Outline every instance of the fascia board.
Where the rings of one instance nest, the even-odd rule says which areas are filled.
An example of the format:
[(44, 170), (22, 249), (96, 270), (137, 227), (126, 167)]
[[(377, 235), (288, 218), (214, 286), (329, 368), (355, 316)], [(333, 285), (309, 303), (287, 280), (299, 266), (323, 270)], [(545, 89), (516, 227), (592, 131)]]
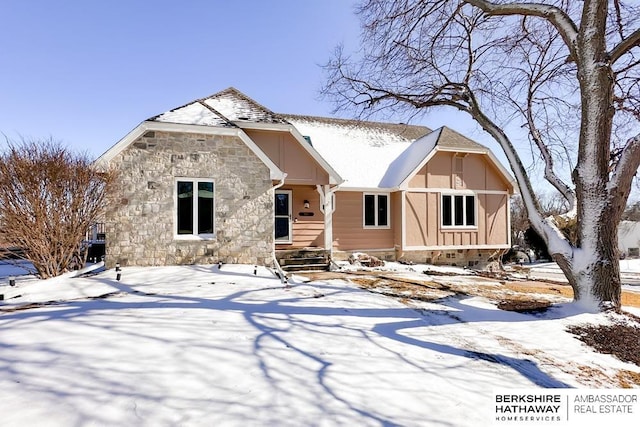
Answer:
[(270, 179), (275, 180), (281, 180), (285, 178), (286, 174), (278, 168), (278, 167), (255, 143), (243, 130), (237, 128), (237, 134), (248, 147), (270, 170)]
[(145, 121), (131, 131), (96, 159), (93, 163), (96, 167), (101, 168), (106, 168), (109, 162), (118, 154), (122, 151), (128, 146), (135, 140), (144, 134), (147, 130), (145, 126)]
[(513, 195), (517, 188), (516, 182), (511, 175), (505, 168), (499, 160), (498, 160), (490, 149), (475, 150), (473, 149), (456, 149), (435, 147), (412, 172), (408, 175), (406, 179), (401, 182), (399, 186), (400, 190), (409, 190), (408, 184), (415, 174), (422, 169), (427, 162), (438, 152), (449, 152), (462, 153), (486, 155), (494, 166), (496, 167), (505, 180), (511, 187), (510, 191)]
[(345, 181), (318, 152), (312, 147), (308, 143), (295, 127), (290, 124), (269, 123), (233, 121), (233, 124), (243, 129), (260, 130), (287, 131), (292, 134), (296, 140), (302, 147), (329, 175), (330, 184), (335, 185), (339, 185)]
[(334, 185), (338, 185), (343, 184), (344, 180), (323, 157), (310, 145), (299, 131), (293, 125), (289, 125), (289, 131), (308, 154), (311, 155), (314, 160), (323, 167), (328, 174), (329, 174), (330, 184)]
[(518, 187), (517, 183), (515, 179), (502, 164), (495, 156), (491, 150), (488, 150), (487, 155), (499, 171), (503, 176), (505, 180), (509, 183), (511, 187), (510, 192), (512, 194), (518, 193)]
[(197, 125), (173, 123), (149, 121), (144, 121), (98, 158), (94, 163), (98, 167), (106, 166), (111, 160), (147, 131), (160, 131), (182, 133), (193, 133), (209, 135), (238, 136), (247, 146), (270, 170), (270, 179), (282, 179), (284, 174), (268, 157), (241, 129), (233, 127), (217, 127)]
[(237, 120), (230, 122), (242, 129), (265, 130), (284, 131), (288, 131), (292, 125), (284, 123), (273, 123), (255, 122), (249, 121)]
[(396, 192), (401, 190), (398, 188), (393, 188), (371, 187), (350, 187), (340, 186), (337, 191), (342, 192), (357, 192), (380, 193), (391, 193)]
[(398, 189), (405, 190), (409, 189), (409, 181), (414, 177), (417, 172), (421, 170), (424, 166), (439, 150), (437, 146), (430, 151), (411, 173), (409, 173), (407, 177), (398, 185)]

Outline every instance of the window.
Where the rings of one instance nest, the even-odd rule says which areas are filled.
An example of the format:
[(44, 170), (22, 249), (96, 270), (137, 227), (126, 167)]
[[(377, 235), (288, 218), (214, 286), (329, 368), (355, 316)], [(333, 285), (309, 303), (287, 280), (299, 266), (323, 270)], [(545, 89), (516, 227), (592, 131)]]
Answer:
[(442, 195), (442, 227), (476, 227), (476, 199), (474, 195)]
[(389, 227), (389, 194), (364, 194), (364, 227)]
[(178, 180), (176, 190), (177, 197), (176, 204), (176, 233), (180, 236), (190, 236), (213, 237), (214, 231), (214, 183), (210, 180)]

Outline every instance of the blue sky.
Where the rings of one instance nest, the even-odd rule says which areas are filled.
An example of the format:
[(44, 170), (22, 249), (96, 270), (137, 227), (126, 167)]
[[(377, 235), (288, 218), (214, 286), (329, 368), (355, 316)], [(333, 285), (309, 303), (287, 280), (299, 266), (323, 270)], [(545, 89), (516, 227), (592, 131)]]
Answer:
[[(328, 61), (339, 42), (352, 51), (358, 47), (359, 23), (353, 11), (355, 0), (249, 0), (239, 1), (217, 0), (154, 0), (117, 0), (101, 1), (79, 0), (1, 0), (0, 11), (3, 21), (0, 30), (0, 132), (12, 139), (51, 137), (96, 158), (143, 120), (230, 86), (234, 86), (275, 112), (330, 116), (333, 106), (317, 95), (325, 77), (320, 65)], [(446, 124), (486, 144), (493, 144), (486, 136), (472, 130), (469, 124), (461, 125), (460, 116), (440, 114), (427, 116), (422, 123), (433, 128)]]
[[(348, 52), (358, 49), (360, 28), (354, 9), (357, 0), (107, 0), (0, 0), (0, 94), (0, 133), (11, 139), (52, 137), (95, 159), (144, 120), (232, 85), (275, 112), (330, 116), (334, 105), (318, 96), (325, 78), (321, 65), (327, 62), (338, 44), (343, 43)], [(452, 110), (437, 110), (412, 121), (434, 128), (446, 125), (490, 147), (506, 167), (506, 159), (500, 147), (469, 118)], [(530, 154), (523, 152), (523, 161), (530, 161)], [(396, 121), (408, 121), (399, 116)]]
[(274, 111), (322, 115), (330, 115), (331, 105), (317, 100), (323, 77), (319, 64), (326, 62), (337, 43), (357, 40), (358, 22), (353, 13), (353, 3), (345, 0), (200, 1), (64, 0), (3, 0), (0, 4), (0, 16), (4, 17), (0, 30), (0, 132), (10, 137), (51, 137), (98, 156), (144, 119), (233, 85)]

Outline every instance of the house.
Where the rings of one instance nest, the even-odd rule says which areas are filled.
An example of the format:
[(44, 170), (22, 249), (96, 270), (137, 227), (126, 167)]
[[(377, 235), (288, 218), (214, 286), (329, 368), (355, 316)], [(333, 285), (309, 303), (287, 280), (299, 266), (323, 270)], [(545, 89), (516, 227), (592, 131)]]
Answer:
[(514, 191), (514, 181), (489, 149), (446, 127), (433, 130), (420, 126), (302, 116), (275, 113), (232, 87), (143, 121), (95, 162), (100, 167), (117, 169), (120, 187), (110, 195), (106, 213), (106, 265), (161, 265), (226, 262), (271, 264), (275, 256), (282, 260), (286, 254), (315, 249), (336, 259), (345, 258), (352, 252), (365, 252), (382, 258), (469, 266), (482, 265), (510, 246), (509, 197)]
[(640, 256), (640, 222), (636, 221), (621, 221), (618, 228), (618, 246), (621, 256), (626, 257), (636, 257)]

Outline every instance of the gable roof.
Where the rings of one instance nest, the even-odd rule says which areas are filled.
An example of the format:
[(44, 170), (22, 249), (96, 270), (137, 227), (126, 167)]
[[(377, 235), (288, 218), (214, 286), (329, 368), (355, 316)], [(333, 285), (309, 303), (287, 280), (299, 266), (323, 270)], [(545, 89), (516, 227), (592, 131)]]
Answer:
[(148, 119), (149, 121), (153, 121), (214, 126), (237, 126), (236, 122), (266, 123), (287, 124), (284, 120), (277, 114), (266, 108), (233, 87), (228, 88), (209, 96), (189, 103)]
[(443, 126), (415, 141), (402, 153), (390, 163), (386, 174), (380, 182), (380, 188), (406, 188), (410, 179), (439, 151), (471, 153), (486, 155), (488, 159), (496, 168), (510, 187), (510, 191), (514, 190), (515, 186), (513, 178), (497, 159), (490, 149), (445, 126)]
[(234, 88), (230, 87), (207, 97), (197, 100), (149, 119), (149, 121), (171, 123), (189, 124), (206, 126), (235, 127), (243, 129), (274, 129), (290, 132), (304, 150), (328, 173), (331, 184), (341, 184), (343, 180), (339, 173), (314, 149), (307, 142), (294, 126), (287, 121), (284, 116), (273, 112)]
[(413, 140), (430, 132), (428, 127), (403, 124), (396, 124), (294, 115), (282, 115), (286, 120), (294, 126), (304, 136), (309, 138), (312, 146), (346, 180), (340, 188), (363, 189), (373, 189), (378, 188), (392, 160), (396, 158), (412, 144)]
[(94, 163), (98, 168), (106, 168), (111, 160), (128, 147), (136, 140), (150, 131), (157, 131), (214, 135), (224, 135), (235, 136), (241, 139), (246, 146), (266, 165), (270, 172), (270, 178), (273, 180), (284, 180), (286, 174), (277, 167), (271, 160), (242, 129), (226, 127), (218, 127), (178, 123), (165, 123), (153, 121), (144, 121), (131, 131), (99, 157)]
[(472, 140), (450, 128), (444, 126), (417, 140), (389, 164), (389, 168), (380, 183), (380, 187), (387, 188), (407, 188), (409, 181), (437, 152), (442, 151), (461, 153), (474, 153), (486, 156), (488, 160), (497, 170), (509, 187), (509, 191), (513, 192), (516, 187), (515, 181), (489, 148)]
[(446, 127), (432, 131), (424, 126), (275, 113), (234, 88), (230, 87), (207, 97), (196, 100), (146, 120), (100, 157), (95, 163), (107, 162), (148, 129), (174, 131), (212, 133), (232, 133), (239, 136), (268, 166), (274, 179), (281, 179), (283, 173), (250, 139), (243, 129), (269, 129), (290, 132), (300, 145), (329, 175), (331, 184), (338, 184), (344, 189), (377, 189), (394, 190), (406, 187), (409, 180), (438, 151), (450, 151), (471, 152), (487, 155), (513, 189), (514, 185), (511, 176), (488, 148)]

